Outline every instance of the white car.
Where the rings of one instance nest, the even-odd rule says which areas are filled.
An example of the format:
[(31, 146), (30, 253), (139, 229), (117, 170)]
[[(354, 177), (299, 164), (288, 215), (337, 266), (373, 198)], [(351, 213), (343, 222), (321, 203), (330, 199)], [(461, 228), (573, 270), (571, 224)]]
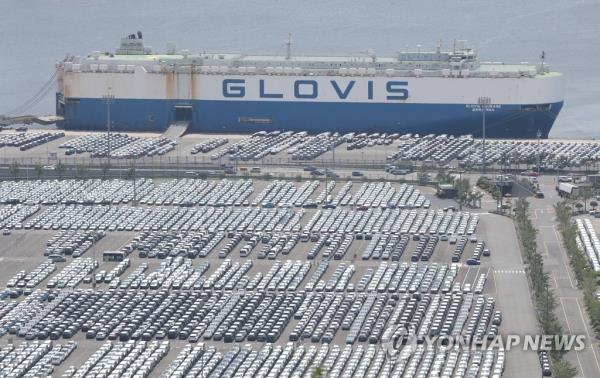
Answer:
[(465, 283), (463, 287), (463, 293), (470, 293), (471, 291), (471, 284), (469, 283)]

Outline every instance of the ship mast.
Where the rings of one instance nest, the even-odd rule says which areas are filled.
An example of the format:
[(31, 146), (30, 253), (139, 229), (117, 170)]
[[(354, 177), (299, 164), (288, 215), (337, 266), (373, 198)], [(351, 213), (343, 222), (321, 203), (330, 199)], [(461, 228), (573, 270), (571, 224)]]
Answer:
[(291, 38), (292, 34), (290, 33), (288, 33), (288, 38), (286, 42), (286, 60), (290, 60), (291, 58), (291, 45), (292, 43)]

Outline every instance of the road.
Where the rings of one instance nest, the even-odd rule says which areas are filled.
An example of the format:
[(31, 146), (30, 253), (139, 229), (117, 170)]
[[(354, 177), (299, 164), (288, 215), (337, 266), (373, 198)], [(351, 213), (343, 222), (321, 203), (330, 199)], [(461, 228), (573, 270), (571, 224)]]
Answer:
[(565, 331), (571, 334), (582, 334), (586, 336), (586, 348), (578, 352), (572, 351), (565, 356), (576, 367), (582, 377), (600, 377), (600, 351), (598, 347), (598, 341), (594, 336), (585, 308), (582, 291), (577, 288), (576, 279), (563, 246), (555, 216), (553, 205), (561, 200), (555, 190), (556, 183), (554, 176), (544, 176), (539, 179), (540, 187), (545, 194), (545, 199), (530, 199), (533, 225), (538, 229), (538, 246), (543, 255), (545, 267), (551, 278), (551, 286), (557, 298), (557, 304), (556, 313), (562, 324)]
[[(555, 312), (566, 334), (579, 335), (585, 335), (586, 347), (583, 351), (571, 351), (566, 354), (566, 359), (578, 369), (578, 377), (600, 377), (600, 351), (597, 340), (594, 335), (585, 308), (582, 291), (578, 289), (575, 276), (569, 264), (569, 260), (563, 246), (555, 216), (554, 205), (561, 200), (556, 191), (556, 176), (540, 176), (539, 181), (540, 188), (546, 196), (542, 199), (529, 197), (531, 217), (534, 226), (538, 231), (537, 239), (538, 250), (542, 253), (545, 269), (550, 275), (550, 283), (557, 299), (557, 305)], [(482, 202), (484, 209), (493, 210), (496, 206), (496, 201), (486, 194)], [(468, 174), (470, 181), (475, 184), (479, 175)], [(496, 278), (499, 273), (496, 269)]]

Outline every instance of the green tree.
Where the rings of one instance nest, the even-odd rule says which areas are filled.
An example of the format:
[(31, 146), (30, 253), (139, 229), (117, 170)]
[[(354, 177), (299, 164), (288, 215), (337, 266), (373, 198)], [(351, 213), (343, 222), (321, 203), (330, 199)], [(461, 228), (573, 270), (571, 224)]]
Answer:
[(129, 180), (131, 180), (135, 178), (136, 172), (136, 167), (133, 165), (132, 165), (127, 169), (126, 174), (126, 178)]
[(582, 203), (578, 202), (575, 204), (576, 210), (577, 208), (578, 213), (581, 213), (581, 209), (585, 206)]
[(320, 366), (315, 367), (311, 374), (311, 378), (321, 378), (325, 377), (325, 371), (323, 366), (322, 365), (318, 365)]
[(593, 211), (595, 211), (595, 210), (598, 205), (599, 204), (595, 201), (593, 199), (590, 203), (590, 205)]
[(453, 184), (454, 182), (454, 177), (447, 172), (444, 168), (439, 168), (436, 177), (436, 181), (440, 184)]
[(101, 166), (103, 178), (106, 179), (108, 174), (109, 174), (110, 166), (107, 162), (103, 162)]
[(15, 161), (9, 165), (9, 171), (12, 177), (13, 177), (18, 180), (18, 176), (20, 171), (20, 166), (18, 162)]
[(578, 373), (577, 369), (568, 361), (564, 359), (553, 359), (552, 368), (554, 377), (559, 378), (568, 378), (577, 377)]
[(61, 181), (66, 170), (66, 166), (60, 161), (59, 160), (55, 167), (55, 170), (59, 178)]
[(470, 188), (470, 184), (469, 179), (465, 178), (461, 178), (461, 179), (455, 181), (455, 187), (457, 191), (457, 200), (459, 204), (459, 208), (462, 209), (462, 206), (465, 204), (469, 197)]
[(592, 196), (592, 188), (588, 186), (581, 186), (579, 189), (578, 195), (577, 197), (583, 201), (583, 203), (584, 211), (587, 211), (587, 203), (588, 199)]
[(38, 165), (35, 165), (34, 169), (36, 173), (37, 178), (40, 179), (44, 171), (43, 167), (41, 165), (37, 164)]
[(419, 167), (419, 171), (417, 173), (417, 179), (419, 183), (419, 185), (425, 186), (429, 180), (429, 174), (428, 174), (425, 166), (423, 165)]
[(474, 202), (473, 207), (481, 208), (481, 201), (483, 197), (483, 193), (479, 192), (474, 192), (472, 196), (473, 196), (473, 200)]
[(87, 172), (87, 168), (85, 165), (81, 164), (80, 164), (76, 166), (77, 177), (81, 179), (85, 176)]

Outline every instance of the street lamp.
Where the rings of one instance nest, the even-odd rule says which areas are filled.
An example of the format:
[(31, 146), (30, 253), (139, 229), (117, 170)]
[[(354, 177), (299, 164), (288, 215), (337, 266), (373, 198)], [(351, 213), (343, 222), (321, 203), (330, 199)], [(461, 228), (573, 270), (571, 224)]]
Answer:
[(483, 175), (487, 174), (486, 173), (486, 112), (487, 108), (491, 103), (491, 97), (478, 97), (478, 104), (481, 109), (482, 113), (482, 151), (483, 165), (482, 169), (483, 171)]
[(108, 93), (102, 96), (102, 100), (107, 106), (107, 145), (108, 149), (107, 158), (107, 166), (110, 167), (111, 151), (111, 115), (110, 111), (111, 109), (111, 105), (114, 100), (115, 96), (110, 93), (110, 88), (109, 86)]

